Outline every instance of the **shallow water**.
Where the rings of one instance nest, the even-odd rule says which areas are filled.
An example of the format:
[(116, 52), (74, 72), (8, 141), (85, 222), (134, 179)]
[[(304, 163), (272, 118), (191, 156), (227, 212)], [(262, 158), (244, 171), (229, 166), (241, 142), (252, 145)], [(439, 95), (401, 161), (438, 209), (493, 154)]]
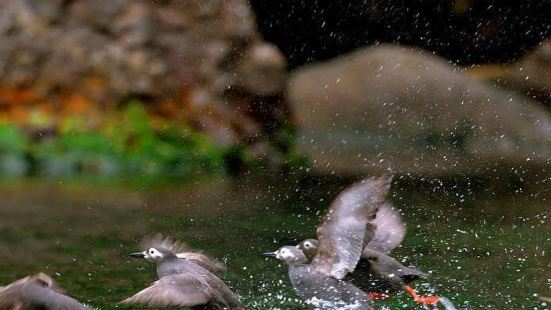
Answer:
[[(277, 261), (263, 258), (261, 253), (314, 236), (316, 227), (333, 197), (349, 181), (332, 179), (319, 181), (278, 178), (246, 178), (188, 185), (141, 189), (121, 187), (70, 185), (35, 181), (1, 186), (0, 194), (0, 284), (4, 284), (30, 273), (41, 271), (51, 274), (68, 293), (100, 309), (126, 308), (115, 304), (155, 280), (154, 265), (130, 258), (128, 253), (137, 251), (142, 237), (159, 232), (181, 239), (190, 245), (226, 262), (228, 270), (223, 278), (236, 290), (251, 309), (304, 309), (299, 300), (289, 287), (285, 267)], [(408, 185), (399, 183), (392, 188), (392, 199), (401, 210), (409, 230), (402, 245), (395, 253), (395, 257), (432, 274), (430, 278), (416, 283), (415, 287), (423, 294), (435, 293), (448, 297), (458, 308), (481, 309), (548, 309), (533, 294), (551, 295), (551, 195), (544, 189), (533, 189), (531, 194), (517, 194), (514, 190), (497, 192), (479, 186), (475, 189), (469, 186)], [(376, 307), (420, 309), (402, 293), (392, 299), (375, 302)]]

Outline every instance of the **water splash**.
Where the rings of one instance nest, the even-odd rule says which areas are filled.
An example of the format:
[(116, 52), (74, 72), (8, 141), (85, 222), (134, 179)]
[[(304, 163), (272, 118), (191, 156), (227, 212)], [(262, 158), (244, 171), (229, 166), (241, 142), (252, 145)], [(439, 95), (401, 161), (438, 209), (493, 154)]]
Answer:
[(457, 310), (457, 309), (454, 305), (448, 298), (444, 297), (440, 297), (439, 302), (439, 303), (443, 305), (445, 310)]

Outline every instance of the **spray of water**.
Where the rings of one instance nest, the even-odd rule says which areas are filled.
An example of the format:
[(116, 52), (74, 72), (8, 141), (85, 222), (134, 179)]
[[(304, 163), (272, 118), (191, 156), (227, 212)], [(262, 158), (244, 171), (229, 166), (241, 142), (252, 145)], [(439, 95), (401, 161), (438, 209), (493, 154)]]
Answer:
[(439, 299), (439, 303), (444, 306), (444, 309), (447, 310), (457, 310), (455, 306), (453, 304), (448, 298), (444, 297), (440, 297)]

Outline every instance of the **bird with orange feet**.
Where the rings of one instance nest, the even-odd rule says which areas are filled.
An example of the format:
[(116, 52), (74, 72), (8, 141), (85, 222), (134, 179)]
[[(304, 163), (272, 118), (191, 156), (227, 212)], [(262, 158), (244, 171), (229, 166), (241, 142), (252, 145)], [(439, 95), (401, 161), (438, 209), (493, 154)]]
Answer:
[[(425, 306), (441, 304), (448, 310), (456, 309), (446, 297), (432, 296), (419, 296), (410, 284), (414, 281), (428, 275), (415, 268), (405, 266), (389, 255), (394, 249), (400, 245), (405, 235), (406, 227), (398, 210), (386, 199), (392, 182), (392, 176), (387, 175), (379, 178), (371, 178), (350, 187), (342, 192), (333, 202), (326, 216), (326, 221), (333, 222), (330, 226), (326, 224), (318, 227), (318, 238), (325, 238), (325, 242), (315, 239), (307, 239), (295, 246), (304, 253), (308, 261), (312, 261), (319, 252), (329, 252), (345, 245), (344, 239), (333, 238), (329, 236), (343, 234), (350, 225), (349, 220), (340, 220), (336, 216), (349, 207), (350, 204), (370, 204), (376, 210), (372, 219), (367, 223), (363, 238), (363, 247), (358, 262), (353, 270), (349, 270), (344, 279), (350, 282), (367, 293), (370, 299), (381, 299), (389, 297), (394, 293), (404, 290), (416, 302)], [(363, 184), (372, 184), (367, 187)]]

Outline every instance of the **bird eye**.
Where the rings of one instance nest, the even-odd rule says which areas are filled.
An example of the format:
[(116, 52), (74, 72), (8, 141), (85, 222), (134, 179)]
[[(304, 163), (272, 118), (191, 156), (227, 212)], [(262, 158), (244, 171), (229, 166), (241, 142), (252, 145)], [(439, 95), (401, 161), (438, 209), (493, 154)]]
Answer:
[(154, 254), (154, 250), (150, 250), (150, 254)]

